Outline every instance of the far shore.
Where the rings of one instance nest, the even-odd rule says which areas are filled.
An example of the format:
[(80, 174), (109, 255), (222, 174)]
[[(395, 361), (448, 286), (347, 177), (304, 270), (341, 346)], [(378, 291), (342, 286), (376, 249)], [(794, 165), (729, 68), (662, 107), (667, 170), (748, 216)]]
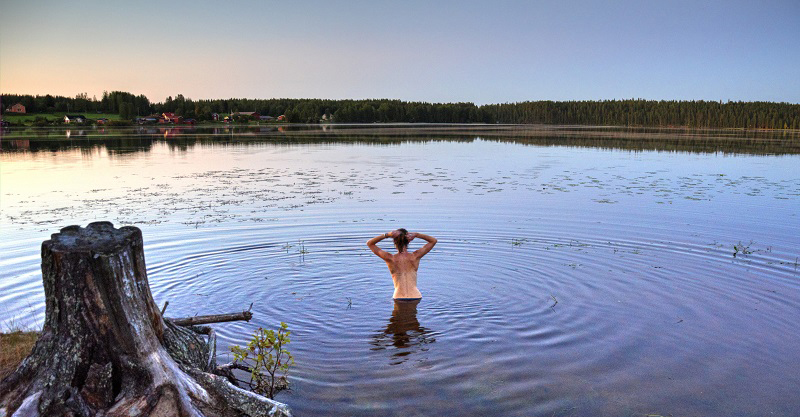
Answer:
[[(109, 120), (120, 122), (115, 124), (96, 124), (91, 118), (85, 123), (76, 123), (32, 124), (18, 123), (6, 126), (6, 130), (17, 131), (21, 129), (35, 128), (56, 130), (77, 129), (115, 128), (122, 129), (134, 127), (169, 129), (228, 128), (273, 128), (281, 130), (308, 131), (313, 129), (341, 131), (348, 128), (356, 128), (361, 131), (391, 128), (423, 129), (429, 131), (454, 129), (465, 130), (491, 130), (495, 131), (528, 130), (532, 131), (599, 130), (613, 131), (614, 135), (624, 131), (696, 132), (771, 132), (800, 133), (800, 129), (743, 128), (739, 127), (700, 127), (665, 125), (596, 125), (562, 124), (460, 123), (415, 123), (411, 122), (363, 123), (307, 123), (263, 122), (231, 123), (206, 121), (189, 124), (155, 123), (139, 124), (120, 120), (118, 117)], [(33, 119), (16, 119), (27, 122)]]

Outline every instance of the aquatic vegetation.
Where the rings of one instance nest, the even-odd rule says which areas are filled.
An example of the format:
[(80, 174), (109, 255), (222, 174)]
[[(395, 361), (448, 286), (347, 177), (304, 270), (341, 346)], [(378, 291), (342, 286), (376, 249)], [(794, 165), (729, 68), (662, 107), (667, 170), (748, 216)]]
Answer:
[(305, 249), (304, 241), (299, 241), (298, 243), (299, 247), (298, 254), (299, 252), (301, 262), (305, 262), (305, 255), (309, 253), (309, 251)]
[(733, 257), (736, 258), (738, 254), (745, 255), (749, 255), (754, 252), (751, 248), (754, 242), (751, 240), (748, 244), (744, 244), (740, 241), (736, 244), (733, 245)]
[(288, 386), (287, 378), (289, 369), (294, 363), (294, 358), (284, 346), (290, 343), (288, 325), (282, 321), (280, 328), (276, 331), (269, 329), (259, 328), (254, 332), (253, 337), (245, 348), (235, 345), (231, 347), (235, 362), (243, 365), (250, 370), (250, 377), (249, 386), (255, 392), (273, 398), (276, 392)]

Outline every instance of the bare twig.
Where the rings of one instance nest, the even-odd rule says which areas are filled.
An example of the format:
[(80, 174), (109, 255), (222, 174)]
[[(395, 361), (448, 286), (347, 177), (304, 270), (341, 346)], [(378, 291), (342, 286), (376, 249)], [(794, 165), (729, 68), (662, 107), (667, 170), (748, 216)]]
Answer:
[(555, 307), (558, 303), (558, 301), (552, 294), (551, 297), (554, 300), (554, 304), (549, 308), (551, 308)]
[(249, 321), (253, 315), (249, 310), (238, 313), (221, 314), (217, 315), (196, 316), (183, 318), (167, 318), (176, 325), (183, 326), (226, 322), (235, 321)]
[(169, 304), (169, 301), (165, 301), (164, 305), (163, 306), (161, 311), (161, 315), (163, 316)]

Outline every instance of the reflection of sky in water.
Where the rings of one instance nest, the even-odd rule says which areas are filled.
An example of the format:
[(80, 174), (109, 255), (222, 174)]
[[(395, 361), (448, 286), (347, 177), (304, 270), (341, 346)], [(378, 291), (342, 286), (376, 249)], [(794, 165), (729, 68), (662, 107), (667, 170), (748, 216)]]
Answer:
[[(112, 216), (113, 220), (136, 224), (167, 221), (200, 224), (227, 219), (259, 219), (258, 214), (275, 209), (297, 209), (313, 204), (326, 204), (334, 202), (388, 200), (397, 205), (419, 204), (436, 205), (441, 201), (470, 200), (470, 196), (511, 193), (538, 204), (560, 203), (551, 195), (612, 204), (631, 196), (661, 204), (671, 204), (683, 199), (708, 200), (744, 194), (769, 195), (776, 199), (792, 198), (799, 193), (798, 179), (791, 176), (796, 157), (748, 157), (750, 164), (742, 164), (740, 158), (711, 155), (676, 156), (662, 153), (637, 153), (584, 149), (528, 147), (484, 141), (467, 144), (442, 142), (383, 146), (343, 145), (253, 146), (223, 149), (205, 145), (177, 152), (157, 144), (151, 152), (112, 156), (97, 148), (91, 152), (65, 151), (54, 157), (48, 153), (5, 155), (1, 181), (4, 225), (36, 222), (75, 219), (92, 219), (91, 215)], [(202, 201), (202, 207), (191, 202)]]
[[(543, 146), (477, 140), (469, 142), (428, 141), (373, 145), (362, 143), (196, 143), (148, 142), (146, 152), (125, 152), (100, 146), (69, 150), (0, 153), (0, 325), (20, 312), (38, 324), (42, 317), (39, 245), (62, 226), (105, 220), (142, 227), (150, 282), (157, 304), (170, 300), (169, 314), (177, 316), (236, 310), (254, 303), (254, 321), (218, 326), (220, 352), (256, 327), (287, 321), (293, 333), (290, 347), (297, 361), (291, 393), (281, 393), (300, 415), (324, 415), (332, 409), (347, 415), (405, 415), (424, 412), (433, 415), (570, 415), (614, 415), (658, 412), (664, 415), (762, 415), (765, 410), (785, 415), (800, 406), (793, 395), (800, 371), (796, 344), (787, 343), (800, 337), (795, 320), (800, 295), (798, 258), (800, 179), (797, 155), (760, 156)], [(368, 238), (398, 226), (430, 233), (440, 241), (420, 266), (419, 285), (425, 297), (415, 311), (396, 308), (391, 301), (392, 284), (385, 267), (363, 244)], [(750, 253), (732, 257), (734, 243), (748, 245)], [(735, 400), (746, 394), (747, 405)]]

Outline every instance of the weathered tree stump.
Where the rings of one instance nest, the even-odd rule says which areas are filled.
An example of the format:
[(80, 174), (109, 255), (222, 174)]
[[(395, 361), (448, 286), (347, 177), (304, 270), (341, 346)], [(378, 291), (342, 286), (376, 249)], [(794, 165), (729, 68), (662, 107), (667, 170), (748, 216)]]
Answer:
[(141, 230), (134, 227), (114, 228), (110, 222), (95, 222), (86, 227), (68, 226), (42, 244), (42, 271), (46, 300), (46, 315), (43, 330), (32, 352), (13, 373), (0, 382), (0, 417), (23, 416), (274, 416), (290, 415), (285, 405), (234, 386), (225, 378), (215, 374), (214, 348), (199, 333), (164, 320), (152, 297), (147, 279)]

